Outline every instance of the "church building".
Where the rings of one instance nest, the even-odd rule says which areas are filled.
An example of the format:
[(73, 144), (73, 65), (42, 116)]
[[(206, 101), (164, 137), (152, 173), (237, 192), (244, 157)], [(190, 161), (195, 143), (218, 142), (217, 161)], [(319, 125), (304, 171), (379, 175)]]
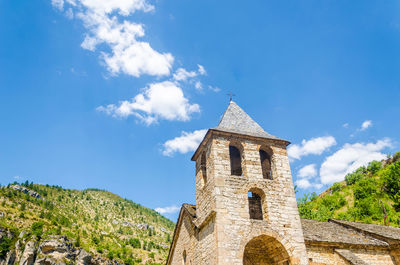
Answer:
[(360, 265), (400, 265), (400, 228), (337, 220), (326, 222), (301, 219), (299, 215), (286, 148), (290, 143), (266, 132), (239, 107), (235, 102), (231, 101), (220, 122), (217, 127), (209, 130), (192, 157), (192, 161), (196, 161), (196, 205), (184, 204), (181, 209), (167, 261), (167, 265), (300, 265), (345, 265), (349, 264)]

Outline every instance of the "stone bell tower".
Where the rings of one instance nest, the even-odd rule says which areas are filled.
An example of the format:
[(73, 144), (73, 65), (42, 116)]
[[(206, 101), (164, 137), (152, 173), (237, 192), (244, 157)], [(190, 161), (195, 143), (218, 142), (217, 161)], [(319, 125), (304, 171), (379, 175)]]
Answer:
[(232, 100), (217, 127), (208, 131), (192, 158), (196, 163), (196, 205), (184, 204), (181, 209), (166, 265), (185, 264), (196, 265), (200, 264), (209, 265), (219, 264), (228, 265), (307, 265), (308, 261), (300, 219), (297, 206), (286, 148), (289, 142), (268, 134)]
[(209, 219), (213, 219), (215, 223), (213, 228), (215, 243), (207, 242), (202, 246), (201, 238), (198, 243), (198, 249), (212, 248), (211, 255), (215, 255), (214, 260), (204, 263), (200, 262), (195, 264), (277, 264), (281, 265), (308, 264), (302, 229), (295, 196), (289, 162), (286, 149), (289, 142), (278, 138), (267, 133), (238, 106), (235, 102), (231, 101), (218, 126), (214, 129), (209, 130), (192, 158), (196, 163), (196, 223), (199, 227)]

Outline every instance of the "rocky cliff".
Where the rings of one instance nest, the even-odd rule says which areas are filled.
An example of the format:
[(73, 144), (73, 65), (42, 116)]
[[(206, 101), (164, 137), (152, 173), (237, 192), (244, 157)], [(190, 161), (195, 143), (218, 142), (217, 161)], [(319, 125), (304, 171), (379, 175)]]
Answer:
[(73, 247), (73, 245), (66, 236), (49, 236), (41, 240), (23, 231), (18, 235), (14, 235), (11, 231), (1, 228), (0, 229), (0, 242), (13, 242), (13, 245), (3, 252), (0, 258), (0, 265), (10, 265), (14, 264), (27, 265), (42, 265), (65, 264), (87, 265), (94, 264), (110, 265), (115, 264), (120, 264), (116, 261), (111, 261), (98, 256), (94, 257), (83, 249)]

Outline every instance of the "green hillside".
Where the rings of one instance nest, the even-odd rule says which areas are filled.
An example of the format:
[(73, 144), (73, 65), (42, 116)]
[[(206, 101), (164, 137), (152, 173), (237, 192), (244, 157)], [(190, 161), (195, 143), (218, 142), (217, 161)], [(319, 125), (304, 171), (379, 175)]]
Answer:
[[(51, 235), (65, 235), (75, 248), (85, 250), (95, 257), (99, 256), (110, 262), (130, 264), (158, 264), (165, 263), (174, 227), (174, 223), (153, 210), (147, 208), (106, 191), (91, 189), (81, 191), (77, 190), (66, 189), (56, 186), (31, 184), (27, 183), (5, 186), (0, 188), (0, 229), (11, 231), (13, 235), (23, 234), (27, 239), (18, 239), (22, 242), (26, 242), (32, 238), (39, 244)], [(16, 237), (9, 236), (9, 238), (3, 237), (0, 244), (0, 259), (5, 258), (8, 250), (14, 247)]]
[(377, 224), (384, 224), (384, 207), (385, 209), (391, 226), (400, 226), (400, 151), (386, 160), (370, 162), (367, 167), (361, 167), (345, 177), (345, 181), (339, 183), (335, 183), (327, 190), (318, 196), (317, 194), (307, 194), (298, 200), (298, 206), (300, 214), (302, 218), (326, 221), (331, 218)]

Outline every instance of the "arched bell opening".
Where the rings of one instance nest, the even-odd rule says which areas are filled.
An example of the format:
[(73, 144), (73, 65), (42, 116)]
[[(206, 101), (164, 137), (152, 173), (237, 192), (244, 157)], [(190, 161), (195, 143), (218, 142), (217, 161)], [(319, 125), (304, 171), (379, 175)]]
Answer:
[(231, 142), (229, 146), (230, 168), (231, 166), (231, 175), (237, 176), (241, 176), (243, 175), (242, 160), (242, 152), (243, 148), (240, 144)]
[(267, 147), (261, 147), (259, 151), (261, 165), (263, 177), (264, 179), (268, 179), (272, 180), (273, 179), (272, 166), (272, 157), (273, 153), (271, 148)]

